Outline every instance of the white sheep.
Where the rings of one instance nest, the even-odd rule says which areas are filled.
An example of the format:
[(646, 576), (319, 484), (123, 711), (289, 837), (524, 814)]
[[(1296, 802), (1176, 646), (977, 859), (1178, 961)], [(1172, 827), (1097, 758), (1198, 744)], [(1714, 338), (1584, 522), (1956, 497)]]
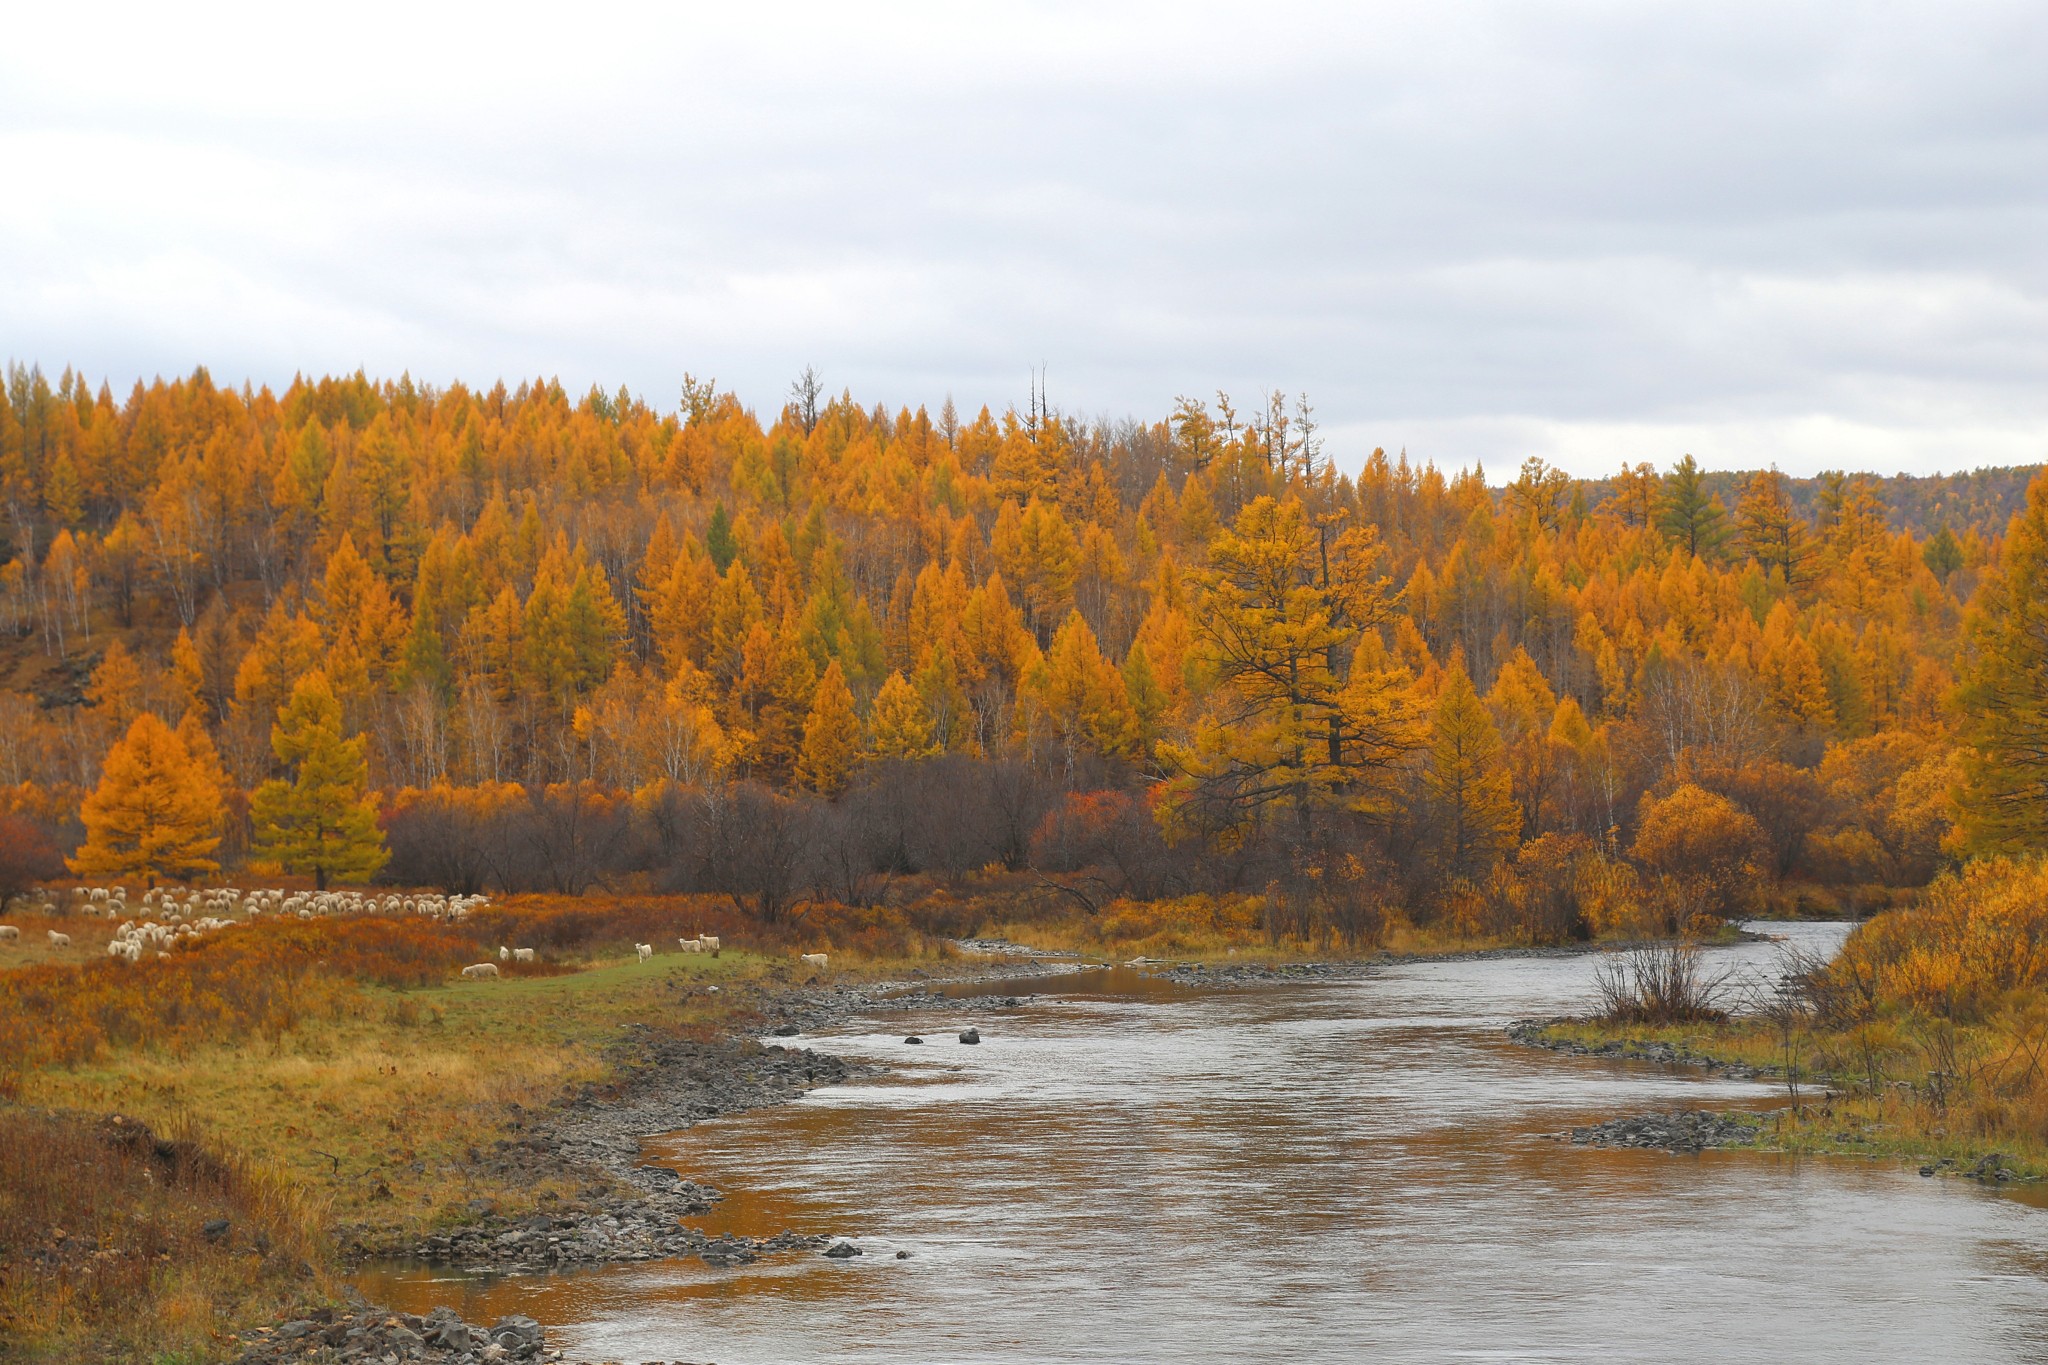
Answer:
[(479, 979), (496, 978), (500, 975), (498, 964), (491, 962), (483, 962), (463, 968), (461, 975), (467, 979)]
[(706, 934), (699, 935), (699, 941), (705, 951), (717, 953), (721, 950), (721, 941), (719, 937)]
[(502, 944), (499, 949), (498, 958), (502, 962), (511, 960), (511, 950)]
[(635, 948), (638, 959), (644, 962), (652, 957), (654, 950), (651, 944), (636, 944)]
[(822, 970), (827, 967), (828, 955), (824, 953), (807, 953), (801, 955), (801, 960), (805, 963)]
[(67, 948), (71, 946), (71, 940), (69, 934), (54, 930), (47, 930), (48, 941), (52, 947)]
[(513, 950), (512, 958), (515, 962), (530, 963), (536, 961), (536, 951), (531, 948), (518, 948)]
[(0, 925), (0, 941), (18, 941), (20, 934), (19, 927), (10, 925)]
[(701, 953), (707, 950), (700, 938), (678, 938), (679, 947), (686, 953)]

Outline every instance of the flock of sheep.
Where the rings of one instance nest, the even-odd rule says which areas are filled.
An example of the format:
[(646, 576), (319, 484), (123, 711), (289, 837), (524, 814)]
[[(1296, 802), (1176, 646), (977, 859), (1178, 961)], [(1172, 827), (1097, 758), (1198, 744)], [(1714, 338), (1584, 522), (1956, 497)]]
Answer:
[[(123, 920), (106, 946), (109, 957), (137, 964), (148, 954), (166, 960), (175, 946), (267, 914), (309, 919), (344, 914), (422, 915), (437, 920), (460, 920), (489, 900), (483, 895), (397, 894), (221, 888), (183, 890), (160, 888), (142, 891), (138, 904), (152, 918), (133, 919), (126, 886), (76, 887), (64, 891), (38, 890), (30, 900), (31, 907), (52, 915), (70, 913)], [(538, 960), (536, 949), (500, 946), (497, 960), (465, 966), (460, 975), (473, 980), (499, 977), (499, 962), (532, 963)], [(722, 947), (719, 936), (701, 934), (676, 940), (681, 952), (718, 954)], [(70, 934), (54, 929), (45, 931), (52, 948), (70, 948)], [(826, 953), (803, 953), (800, 961), (821, 971), (829, 964)], [(0, 945), (19, 942), (20, 928), (0, 923)], [(643, 962), (655, 955), (653, 944), (635, 944), (636, 957)]]
[[(435, 919), (460, 919), (489, 901), (487, 896), (444, 895), (431, 893), (375, 895), (358, 892), (292, 891), (224, 887), (199, 889), (158, 888), (142, 891), (139, 904), (146, 911), (160, 911), (170, 923), (200, 913), (239, 914), (252, 918), (267, 912), (307, 919), (344, 914), (419, 914)], [(49, 915), (71, 913), (117, 919), (129, 913), (128, 888), (118, 885), (109, 887), (75, 887), (59, 891), (40, 888), (29, 897), (29, 907)]]
[[(107, 956), (133, 964), (149, 954), (164, 960), (174, 946), (267, 914), (309, 919), (346, 914), (421, 915), (437, 920), (459, 920), (487, 902), (487, 897), (437, 894), (378, 895), (355, 892), (288, 892), (276, 889), (240, 890), (232, 887), (199, 889), (153, 888), (141, 892), (137, 906), (148, 918), (133, 919), (126, 886), (76, 887), (61, 891), (39, 889), (29, 900), (30, 907), (48, 915), (74, 914), (123, 920), (106, 946)], [(51, 948), (70, 948), (71, 936), (52, 928), (45, 931)], [(20, 941), (18, 925), (0, 925), (0, 944)]]
[[(182, 941), (195, 939), (207, 933), (234, 926), (238, 921), (208, 916), (199, 919), (163, 924), (151, 920), (123, 922), (107, 945), (107, 955), (132, 963), (140, 962), (145, 952), (153, 952), (159, 960), (168, 959), (170, 948)], [(57, 931), (49, 931), (55, 938)]]

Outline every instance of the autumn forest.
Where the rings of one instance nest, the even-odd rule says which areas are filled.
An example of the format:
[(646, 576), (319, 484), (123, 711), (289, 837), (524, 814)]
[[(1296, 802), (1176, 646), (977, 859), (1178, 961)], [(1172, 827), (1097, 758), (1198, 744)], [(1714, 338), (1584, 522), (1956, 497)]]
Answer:
[(2048, 490), (2025, 469), (1925, 479), (1706, 473), (1689, 456), (1582, 482), (1532, 458), (1504, 484), (1402, 455), (1333, 459), (1305, 399), (1183, 400), (1157, 420), (1088, 424), (1051, 410), (886, 412), (804, 376), (766, 419), (711, 382), (686, 377), (674, 412), (624, 391), (571, 396), (549, 381), (479, 390), (341, 376), (257, 391), (192, 376), (113, 393), (16, 365), (0, 398), (0, 782), (10, 878), (279, 876), (492, 891), (655, 890), (721, 892), (767, 921), (811, 901), (863, 906), (995, 878), (1092, 915), (1155, 902), (1241, 915), (1267, 938), (1373, 943), (1393, 922), (1509, 942), (1663, 935), (1754, 912), (1868, 912), (1974, 851), (2018, 847), (2043, 833), (2039, 615)]

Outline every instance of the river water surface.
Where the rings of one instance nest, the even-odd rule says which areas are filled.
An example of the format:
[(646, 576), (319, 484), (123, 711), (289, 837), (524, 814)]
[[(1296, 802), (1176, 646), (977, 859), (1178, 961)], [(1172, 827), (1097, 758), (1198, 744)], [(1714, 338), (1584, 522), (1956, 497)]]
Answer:
[[(1595, 959), (1546, 957), (1406, 964), (1351, 981), (1222, 990), (1179, 989), (1122, 970), (1042, 983), (1039, 1000), (1012, 1011), (882, 1015), (794, 1043), (891, 1064), (890, 1073), (650, 1142), (649, 1155), (729, 1194), (704, 1226), (765, 1236), (784, 1227), (852, 1236), (867, 1254), (844, 1262), (805, 1253), (719, 1271), (693, 1260), (483, 1281), (421, 1271), (370, 1276), (372, 1297), (418, 1310), (446, 1301), (476, 1318), (528, 1311), (574, 1359), (720, 1362), (1215, 1361), (2048, 1361), (2048, 1212), (1996, 1193), (1887, 1163), (1723, 1153), (1688, 1156), (1576, 1148), (1551, 1136), (1572, 1124), (1665, 1108), (1771, 1104), (1781, 1088), (1709, 1079), (1695, 1071), (1557, 1055), (1507, 1042), (1509, 1020), (1586, 1009)], [(1717, 949), (1717, 961), (1768, 970), (1774, 948)], [(1772, 926), (1826, 950), (1840, 928)], [(981, 1047), (953, 1040), (963, 1023), (980, 1025)]]

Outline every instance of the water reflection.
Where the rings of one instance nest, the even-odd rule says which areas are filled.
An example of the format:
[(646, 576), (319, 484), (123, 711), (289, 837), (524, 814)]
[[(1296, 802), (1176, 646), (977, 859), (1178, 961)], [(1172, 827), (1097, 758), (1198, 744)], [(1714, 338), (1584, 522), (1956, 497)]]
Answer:
[[(587, 1358), (768, 1361), (1195, 1360), (2032, 1360), (2048, 1356), (2048, 1222), (2016, 1202), (1879, 1163), (1588, 1151), (1545, 1137), (1572, 1123), (1660, 1106), (1769, 1102), (1768, 1087), (1522, 1049), (1499, 1036), (1507, 1019), (1582, 1007), (1596, 963), (1582, 956), (1398, 965), (1360, 981), (1202, 992), (1118, 972), (1040, 983), (1051, 995), (1013, 1011), (936, 1009), (797, 1041), (892, 1063), (885, 1078), (816, 1092), (799, 1104), (702, 1126), (654, 1145), (690, 1175), (731, 1192), (707, 1226), (762, 1235), (787, 1227), (855, 1234), (870, 1254), (846, 1263), (802, 1255), (719, 1272), (690, 1261), (480, 1284), (388, 1281), (370, 1288), (415, 1306), (458, 1299), (478, 1316), (521, 1307), (548, 1322), (555, 1340)], [(1831, 947), (1839, 929), (1792, 926), (1810, 946)], [(1730, 949), (1730, 960), (1767, 968), (1770, 948)], [(952, 1041), (966, 1021), (982, 1027), (980, 1048)], [(1025, 995), (1034, 985), (1010, 981), (992, 993)]]

